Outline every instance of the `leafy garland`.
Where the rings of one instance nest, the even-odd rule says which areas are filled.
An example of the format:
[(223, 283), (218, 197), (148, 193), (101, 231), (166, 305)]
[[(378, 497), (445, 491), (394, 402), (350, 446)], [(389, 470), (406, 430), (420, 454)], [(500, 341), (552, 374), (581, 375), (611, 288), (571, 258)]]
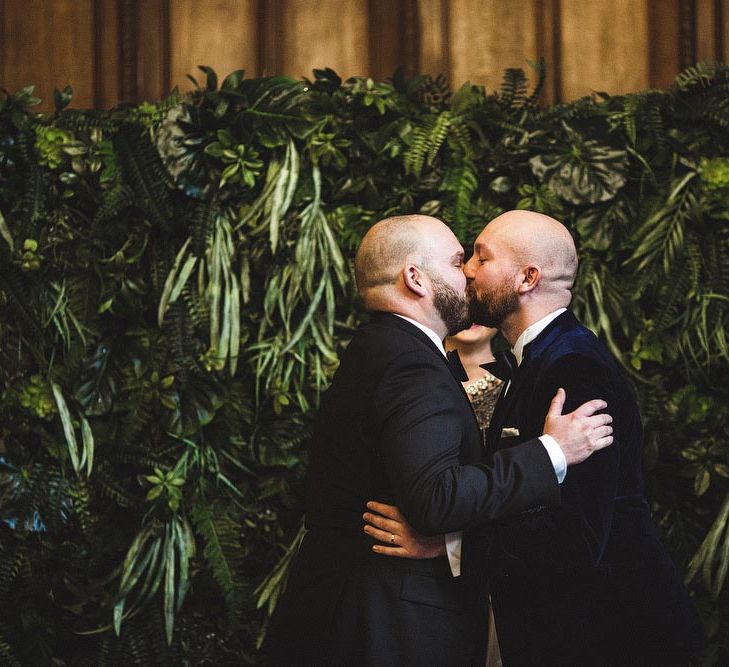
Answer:
[(265, 626), (265, 612), (274, 608), (300, 528), (301, 487), (311, 415), (361, 314), (354, 297), (350, 263), (359, 239), (373, 221), (393, 213), (420, 212), (445, 218), (466, 245), (494, 215), (517, 206), (547, 212), (565, 221), (577, 238), (582, 260), (574, 307), (620, 359), (632, 377), (643, 409), (653, 513), (676, 559), (685, 567), (713, 639), (706, 661), (724, 658), (728, 599), (725, 584), (729, 563), (729, 345), (729, 67), (713, 64), (686, 69), (671, 88), (615, 97), (596, 95), (547, 109), (536, 105), (545, 67), (539, 63), (537, 89), (529, 93), (522, 70), (508, 70), (498, 94), (468, 84), (452, 95), (443, 78), (341, 79), (331, 70), (316, 71), (313, 82), (279, 78), (249, 79), (234, 71), (220, 84), (211, 68), (191, 95), (109, 112), (66, 110), (71, 90), (57, 93), (55, 114), (33, 114), (32, 87), (0, 101), (0, 595), (2, 606), (18, 612), (0, 617), (0, 656), (4, 664), (44, 664), (53, 659), (71, 664), (226, 664), (255, 659), (255, 644)]

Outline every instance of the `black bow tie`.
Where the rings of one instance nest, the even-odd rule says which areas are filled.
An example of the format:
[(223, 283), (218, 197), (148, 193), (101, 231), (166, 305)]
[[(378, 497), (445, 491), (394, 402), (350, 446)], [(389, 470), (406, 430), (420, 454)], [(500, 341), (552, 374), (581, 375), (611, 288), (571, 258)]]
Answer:
[(518, 365), (515, 356), (511, 350), (500, 351), (495, 353), (495, 361), (480, 365), (480, 367), (505, 382), (511, 380)]
[(446, 352), (447, 361), (450, 369), (455, 378), (460, 382), (465, 382), (469, 379), (461, 361), (457, 350), (451, 350)]

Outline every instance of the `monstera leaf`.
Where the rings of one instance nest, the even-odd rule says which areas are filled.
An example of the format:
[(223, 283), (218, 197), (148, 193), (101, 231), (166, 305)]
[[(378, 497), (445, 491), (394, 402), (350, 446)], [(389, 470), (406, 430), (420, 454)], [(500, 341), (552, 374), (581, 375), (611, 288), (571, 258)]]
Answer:
[(87, 415), (99, 415), (108, 413), (112, 408), (117, 390), (117, 379), (109, 361), (111, 350), (111, 345), (109, 341), (102, 341), (84, 358), (79, 387), (76, 388), (75, 395)]
[(156, 147), (165, 166), (177, 188), (189, 196), (198, 199), (207, 199), (214, 190), (213, 168), (209, 159), (204, 152), (205, 145), (211, 141), (215, 131), (215, 120), (210, 112), (187, 105), (181, 104), (169, 110), (157, 133), (156, 140)]
[(625, 151), (602, 145), (591, 139), (585, 139), (577, 132), (564, 123), (567, 142), (554, 142), (552, 152), (532, 157), (529, 161), (533, 174), (564, 199), (574, 204), (591, 204), (611, 200), (625, 183), (628, 166), (628, 157)]

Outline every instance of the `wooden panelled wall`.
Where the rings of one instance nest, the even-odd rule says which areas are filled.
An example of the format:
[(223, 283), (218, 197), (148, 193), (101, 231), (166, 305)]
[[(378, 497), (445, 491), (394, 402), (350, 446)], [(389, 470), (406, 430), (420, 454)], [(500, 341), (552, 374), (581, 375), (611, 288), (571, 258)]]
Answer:
[(550, 72), (544, 98), (547, 103), (569, 100), (596, 89), (614, 94), (669, 84), (680, 69), (701, 60), (729, 60), (729, 0), (0, 0), (0, 87), (12, 91), (32, 82), (48, 110), (53, 88), (70, 83), (74, 89), (74, 106), (108, 108), (124, 101), (158, 100), (176, 85), (189, 89), (186, 73), (195, 73), (197, 64), (209, 64), (221, 75), (242, 67), (249, 76), (280, 74), (310, 77), (312, 68), (330, 66), (343, 76), (368, 75), (381, 80), (402, 65), (407, 73), (445, 73), (455, 87), (466, 81), (497, 88), (505, 67), (527, 67), (526, 61), (545, 57)]

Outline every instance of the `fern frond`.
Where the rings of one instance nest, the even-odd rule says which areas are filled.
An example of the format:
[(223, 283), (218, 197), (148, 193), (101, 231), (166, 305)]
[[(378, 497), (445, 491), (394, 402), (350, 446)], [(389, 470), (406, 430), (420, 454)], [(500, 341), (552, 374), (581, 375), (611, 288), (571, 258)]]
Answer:
[(208, 246), (209, 238), (212, 232), (218, 209), (215, 199), (209, 202), (203, 201), (197, 202), (191, 206), (189, 202), (185, 202), (186, 212), (182, 221), (192, 239), (190, 250), (193, 255), (201, 258), (205, 256), (205, 252)]
[(475, 165), (470, 160), (463, 160), (459, 165), (448, 172), (444, 178), (443, 189), (454, 193), (454, 204), (452, 208), (452, 218), (448, 222), (459, 240), (466, 242), (470, 224), (470, 216), (473, 196), (478, 187), (478, 182)]
[(47, 367), (47, 361), (44, 350), (40, 346), (41, 342), (45, 340), (44, 324), (33, 307), (34, 302), (32, 286), (28, 284), (28, 279), (22, 274), (8, 261), (0, 262), (0, 289), (6, 294), (8, 311), (20, 322), (25, 344), (41, 368)]
[(686, 225), (692, 213), (697, 207), (697, 200), (692, 188), (691, 183), (697, 172), (689, 172), (672, 184), (672, 190), (665, 205), (648, 218), (637, 230), (635, 236), (637, 247), (627, 263), (634, 265), (636, 272), (644, 274), (643, 283), (649, 279), (648, 274), (657, 267), (662, 267), (665, 274), (669, 273), (677, 258), (683, 253)]
[(122, 212), (135, 204), (135, 193), (130, 187), (124, 184), (118, 184), (110, 190), (104, 192), (101, 204), (97, 210), (93, 220), (93, 228), (97, 229), (117, 216)]
[[(657, 312), (655, 317), (656, 327), (659, 329), (664, 330), (676, 324), (677, 320), (680, 319), (685, 309), (685, 302), (687, 294), (692, 287), (692, 276), (690, 271), (677, 271), (670, 281), (666, 281), (665, 285), (657, 305)], [(686, 254), (691, 257), (690, 249)]]
[(527, 98), (527, 78), (523, 69), (519, 68), (507, 68), (504, 73), (498, 98), (501, 105), (507, 108), (515, 108), (523, 106)]
[(156, 149), (150, 141), (144, 128), (130, 124), (122, 126), (113, 139), (113, 144), (118, 156), (119, 166), (126, 182), (134, 193), (135, 205), (146, 213), (155, 224), (164, 229), (171, 228), (174, 210), (171, 202), (169, 176), (162, 163)]
[(75, 135), (88, 135), (94, 130), (101, 130), (106, 134), (113, 134), (118, 128), (118, 122), (109, 114), (105, 112), (66, 108), (57, 117), (55, 123), (58, 127), (69, 131)]
[(241, 528), (221, 507), (200, 500), (192, 507), (191, 516), (197, 533), (201, 535), (205, 543), (203, 553), (214, 577), (224, 594), (231, 617), (235, 618), (240, 610), (240, 600), (241, 589), (238, 574), (243, 554), (239, 540)]
[(404, 160), (406, 171), (414, 175), (419, 175), (425, 164), (432, 165), (440, 149), (447, 137), (453, 118), (452, 111), (445, 111), (433, 117), (421, 126), (417, 127), (413, 130), (414, 141), (406, 153)]
[[(94, 487), (100, 491), (101, 495), (110, 500), (120, 507), (128, 508), (137, 506), (140, 502), (140, 498), (136, 497), (114, 478), (105, 471), (97, 468), (93, 480)], [(146, 457), (141, 460), (130, 456), (126, 463), (134, 463), (141, 468), (153, 468), (157, 461)]]
[(72, 499), (74, 516), (82, 532), (87, 538), (91, 538), (95, 523), (95, 519), (91, 509), (91, 498), (87, 482), (80, 479), (75, 481), (74, 485), (70, 488), (70, 495)]

